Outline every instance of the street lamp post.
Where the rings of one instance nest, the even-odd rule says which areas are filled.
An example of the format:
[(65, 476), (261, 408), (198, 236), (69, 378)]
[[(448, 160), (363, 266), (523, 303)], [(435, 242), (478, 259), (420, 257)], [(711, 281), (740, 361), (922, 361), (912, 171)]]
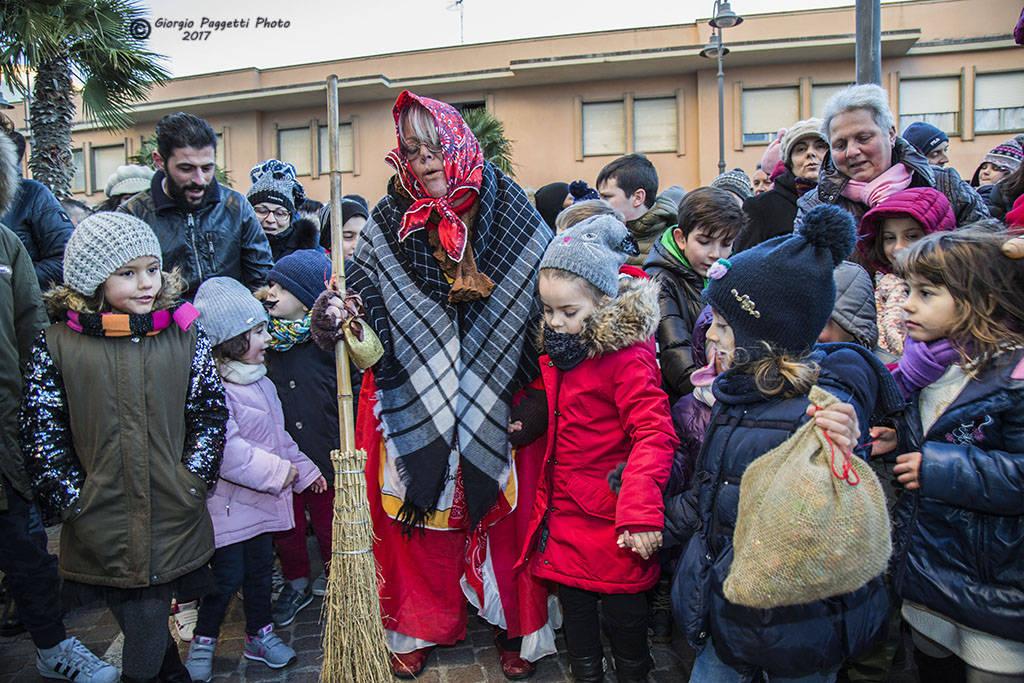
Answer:
[(734, 27), (742, 22), (743, 18), (732, 11), (728, 0), (715, 0), (713, 17), (708, 23), (713, 27), (713, 31), (708, 43), (700, 53), (702, 57), (708, 58), (715, 57), (717, 62), (718, 100), (719, 156), (718, 166), (719, 174), (724, 173), (726, 168), (725, 157), (724, 118), (724, 81), (723, 58), (729, 51), (724, 45), (722, 29)]

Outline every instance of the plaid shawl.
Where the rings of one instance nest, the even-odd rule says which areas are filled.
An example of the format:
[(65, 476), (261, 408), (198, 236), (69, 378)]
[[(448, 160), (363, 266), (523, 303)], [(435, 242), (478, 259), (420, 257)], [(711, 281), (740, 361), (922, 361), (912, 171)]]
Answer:
[(484, 164), (477, 217), (469, 238), (479, 267), (496, 285), (489, 297), (465, 303), (448, 304), (447, 297), (450, 286), (433, 254), (425, 231), (413, 232), (400, 242), (398, 236), (409, 201), (392, 188), (371, 213), (352, 258), (346, 265), (346, 285), (361, 294), (366, 310), (366, 320), (380, 337), (386, 353), (374, 369), (379, 395), (380, 418), (389, 453), (393, 455), (407, 492), (398, 519), (409, 529), (419, 525), (435, 507), (448, 479), (457, 475), (447, 467), (453, 449), (458, 452), (470, 522), (477, 523), (499, 495), (498, 478), (510, 461), (507, 427), (511, 396), (538, 373), (536, 351), (529, 340), (539, 312), (534, 294), (539, 263), (552, 233), (519, 186), (488, 162)]

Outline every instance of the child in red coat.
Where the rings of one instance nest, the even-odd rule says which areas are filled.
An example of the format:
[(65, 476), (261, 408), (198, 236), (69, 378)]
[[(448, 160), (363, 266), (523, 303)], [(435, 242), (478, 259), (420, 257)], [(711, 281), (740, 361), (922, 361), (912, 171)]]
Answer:
[[(564, 631), (575, 681), (603, 681), (603, 658), (598, 615), (599, 600), (620, 681), (644, 680), (650, 665), (645, 591), (655, 585), (660, 571), (657, 556), (663, 532), (663, 494), (677, 441), (657, 365), (653, 337), (660, 317), (656, 282), (635, 278), (619, 279), (618, 271), (633, 243), (624, 224), (609, 216), (594, 216), (559, 234), (546, 250), (537, 283), (544, 311), (541, 369), (550, 410), (545, 458), (522, 562), (529, 562), (533, 575), (556, 583), (564, 617)], [(606, 477), (623, 459), (627, 461), (618, 495), (611, 493)]]

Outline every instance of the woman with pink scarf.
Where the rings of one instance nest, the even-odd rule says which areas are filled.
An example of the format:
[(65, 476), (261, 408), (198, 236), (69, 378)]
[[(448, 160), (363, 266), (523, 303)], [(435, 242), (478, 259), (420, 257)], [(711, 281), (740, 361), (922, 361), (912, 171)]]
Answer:
[(976, 191), (951, 168), (933, 166), (911, 145), (897, 135), (894, 120), (885, 90), (873, 83), (847, 87), (835, 94), (825, 103), (823, 131), (829, 140), (830, 152), (821, 167), (817, 188), (804, 194), (798, 201), (797, 224), (802, 223), (802, 217), (815, 206), (826, 203), (836, 204), (848, 210), (858, 219), (889, 196), (909, 187), (931, 187), (945, 194), (954, 212), (958, 228), (990, 216), (987, 207)]

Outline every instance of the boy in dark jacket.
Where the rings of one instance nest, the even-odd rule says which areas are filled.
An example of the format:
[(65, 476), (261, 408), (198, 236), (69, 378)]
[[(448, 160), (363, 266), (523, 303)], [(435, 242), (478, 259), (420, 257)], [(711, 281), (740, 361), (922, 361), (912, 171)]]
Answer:
[(707, 271), (718, 259), (730, 256), (733, 241), (746, 224), (746, 215), (728, 192), (715, 188), (706, 187), (690, 191), (679, 206), (678, 224), (669, 228), (654, 245), (644, 265), (645, 272), (662, 285), (659, 300), (661, 318), (657, 332), (663, 386), (672, 404), (693, 390), (689, 377), (695, 369), (691, 351), (691, 331), (704, 304), (700, 295), (707, 282)]
[[(276, 386), (282, 406), (286, 429), (304, 454), (314, 462), (328, 482), (333, 482), (333, 470), (329, 452), (339, 448), (339, 426), (337, 406), (337, 385), (334, 355), (319, 348), (310, 338), (310, 309), (331, 274), (331, 262), (324, 253), (314, 250), (299, 250), (281, 258), (269, 273), (270, 288), (266, 302), (269, 314), (268, 331), (272, 337), (266, 357), (268, 376)], [(326, 571), (331, 555), (334, 488), (330, 487), (318, 494), (309, 489), (293, 495), (295, 526), (290, 530), (276, 534), (275, 540), (286, 584), (273, 609), (274, 622), (279, 626), (290, 624), (298, 611), (310, 603), (314, 594), (322, 595), (326, 587)], [(308, 508), (325, 571), (311, 587), (311, 570), (306, 543), (306, 512)]]

